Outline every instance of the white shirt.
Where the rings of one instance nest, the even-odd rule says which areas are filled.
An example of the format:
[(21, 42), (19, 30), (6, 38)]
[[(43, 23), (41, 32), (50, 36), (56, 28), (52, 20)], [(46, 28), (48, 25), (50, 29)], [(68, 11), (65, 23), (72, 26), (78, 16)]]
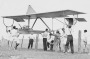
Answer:
[(66, 35), (72, 35), (73, 33), (73, 32), (72, 28), (65, 28), (65, 31)]
[(12, 37), (14, 37), (18, 36), (19, 33), (18, 33), (16, 29), (12, 29), (14, 30), (11, 30)]
[(12, 41), (13, 41), (12, 35), (9, 33), (8, 32), (8, 36), (7, 40)]
[(62, 38), (61, 36), (61, 42), (62, 44), (66, 44), (67, 39), (67, 35), (65, 33)]
[(17, 42), (18, 43), (20, 43), (19, 37), (18, 36), (19, 34), (16, 29), (12, 29), (14, 30), (11, 30), (11, 32), (13, 40)]
[(84, 35), (84, 37), (83, 41), (87, 42), (87, 33), (84, 33), (83, 37)]
[(20, 43), (20, 41), (19, 37), (14, 37), (14, 41), (17, 41), (15, 42)]
[(43, 38), (48, 38), (49, 37), (49, 33), (48, 32), (44, 32), (42, 35)]
[(4, 39), (6, 39), (10, 41), (13, 41), (12, 35), (9, 33), (5, 33), (7, 34), (2, 35)]
[(30, 34), (29, 37), (29, 39), (35, 39), (34, 35), (32, 34)]

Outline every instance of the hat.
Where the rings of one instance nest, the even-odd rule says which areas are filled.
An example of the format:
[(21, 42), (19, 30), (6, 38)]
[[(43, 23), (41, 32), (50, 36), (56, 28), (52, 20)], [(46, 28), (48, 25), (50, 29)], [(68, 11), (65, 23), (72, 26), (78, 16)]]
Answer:
[(52, 35), (52, 33), (48, 34), (51, 35)]
[(46, 31), (48, 31), (47, 27), (45, 30)]
[(87, 32), (87, 30), (84, 30), (84, 32)]
[(13, 26), (13, 29), (17, 29), (16, 26)]
[(57, 33), (59, 33), (58, 29), (56, 32)]
[(68, 25), (68, 28), (71, 28), (71, 25)]

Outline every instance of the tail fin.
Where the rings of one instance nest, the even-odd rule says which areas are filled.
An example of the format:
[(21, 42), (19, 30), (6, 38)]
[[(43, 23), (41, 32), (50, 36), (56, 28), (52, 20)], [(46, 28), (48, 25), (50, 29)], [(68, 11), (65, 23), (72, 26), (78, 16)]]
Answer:
[(36, 13), (34, 9), (33, 9), (29, 4), (28, 9), (26, 13), (26, 15), (35, 14)]

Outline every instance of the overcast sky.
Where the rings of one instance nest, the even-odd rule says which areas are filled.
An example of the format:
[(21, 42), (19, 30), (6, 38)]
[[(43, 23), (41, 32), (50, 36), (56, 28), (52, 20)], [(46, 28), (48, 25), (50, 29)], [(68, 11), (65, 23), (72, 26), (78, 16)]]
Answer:
[[(87, 23), (83, 23), (82, 21), (82, 23), (78, 22), (75, 26), (75, 29), (76, 31), (80, 29), (80, 30), (84, 30), (85, 29), (90, 30), (90, 25), (89, 27), (90, 23), (90, 6), (89, 8), (90, 4), (90, 1), (88, 0), (0, 0), (0, 16), (9, 16), (18, 15), (22, 15), (26, 14), (28, 7), (28, 5), (31, 5), (36, 12), (39, 13), (43, 12), (56, 11), (68, 9), (82, 12), (86, 13), (87, 14), (80, 15), (77, 17), (81, 17), (86, 19), (87, 21)], [(4, 26), (2, 21), (2, 17), (0, 17), (0, 33), (5, 32), (5, 26)], [(36, 24), (39, 24), (38, 26), (37, 26), (34, 28), (39, 27), (39, 25), (40, 25), (39, 22), (41, 21), (39, 20), (40, 21)], [(56, 28), (58, 24), (57, 25), (58, 22), (55, 22), (56, 26), (55, 24)], [(51, 23), (50, 21), (49, 27), (51, 27)], [(90, 31), (88, 31), (89, 36), (90, 35)], [(43, 29), (45, 27), (43, 24)], [(47, 20), (46, 23), (48, 22)]]

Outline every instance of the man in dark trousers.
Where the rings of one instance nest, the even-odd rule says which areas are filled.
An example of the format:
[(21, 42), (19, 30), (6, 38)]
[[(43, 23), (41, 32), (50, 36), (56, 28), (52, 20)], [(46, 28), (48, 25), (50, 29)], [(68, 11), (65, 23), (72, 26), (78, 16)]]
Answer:
[(67, 33), (67, 41), (65, 47), (65, 51), (66, 53), (69, 45), (70, 44), (71, 51), (72, 55), (74, 52), (73, 43), (73, 39), (71, 26), (68, 26), (67, 31), (66, 35)]
[(32, 33), (31, 32), (29, 39), (28, 49), (31, 48), (32, 50), (34, 39), (34, 37)]
[(43, 47), (44, 51), (47, 51), (47, 39), (49, 35), (48, 30), (47, 28), (43, 34), (42, 33), (43, 41)]

